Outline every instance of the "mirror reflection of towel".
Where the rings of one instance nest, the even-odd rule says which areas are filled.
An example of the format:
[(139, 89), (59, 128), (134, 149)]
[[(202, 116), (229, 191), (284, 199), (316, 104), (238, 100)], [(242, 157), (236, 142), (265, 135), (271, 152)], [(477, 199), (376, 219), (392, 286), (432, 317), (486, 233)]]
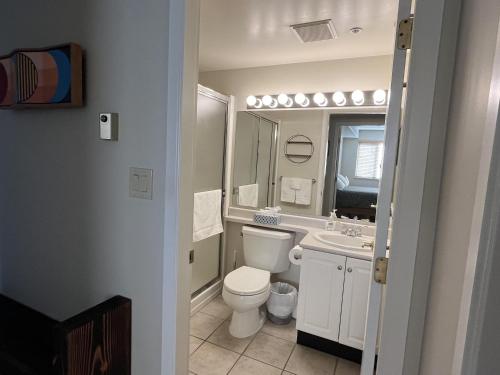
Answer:
[(252, 184), (248, 185), (242, 185), (238, 187), (238, 205), (242, 206), (251, 207), (258, 207), (258, 194), (259, 188), (258, 184)]
[(194, 196), (193, 221), (193, 242), (197, 242), (223, 232), (223, 229), (221, 216), (222, 194), (222, 189), (217, 190), (195, 193)]
[(311, 205), (312, 185), (312, 179), (297, 178), (287, 177), (283, 177), (281, 181), (281, 201), (284, 202), (293, 203), (299, 205)]

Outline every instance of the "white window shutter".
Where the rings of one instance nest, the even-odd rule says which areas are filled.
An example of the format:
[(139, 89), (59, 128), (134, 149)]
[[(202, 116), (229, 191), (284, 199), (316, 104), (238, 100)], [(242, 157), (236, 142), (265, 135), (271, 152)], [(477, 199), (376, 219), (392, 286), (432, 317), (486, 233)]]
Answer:
[(382, 167), (384, 151), (384, 146), (383, 142), (365, 142), (361, 141), (358, 145), (358, 150), (356, 164), (356, 169), (355, 173), (356, 177), (362, 178), (375, 179), (380, 179), (382, 171)]

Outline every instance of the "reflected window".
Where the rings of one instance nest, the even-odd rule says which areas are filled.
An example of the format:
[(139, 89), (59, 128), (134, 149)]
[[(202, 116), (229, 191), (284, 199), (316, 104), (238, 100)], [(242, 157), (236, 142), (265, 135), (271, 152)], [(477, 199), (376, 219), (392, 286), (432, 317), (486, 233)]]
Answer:
[(382, 168), (384, 152), (384, 146), (383, 142), (361, 141), (358, 144), (355, 175), (358, 178), (375, 179), (380, 180), (382, 173)]

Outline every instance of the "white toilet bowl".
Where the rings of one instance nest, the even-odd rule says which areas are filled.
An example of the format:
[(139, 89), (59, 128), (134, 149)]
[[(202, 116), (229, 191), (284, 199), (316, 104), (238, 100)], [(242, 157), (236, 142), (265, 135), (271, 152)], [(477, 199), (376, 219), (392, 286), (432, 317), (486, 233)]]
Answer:
[(265, 314), (260, 312), (259, 307), (263, 305), (269, 297), (270, 293), (270, 272), (250, 267), (244, 266), (229, 273), (225, 278), (222, 296), (227, 305), (233, 309), (233, 313), (229, 329), (231, 335), (238, 338), (243, 338), (251, 336), (258, 332), (262, 327), (265, 321)]

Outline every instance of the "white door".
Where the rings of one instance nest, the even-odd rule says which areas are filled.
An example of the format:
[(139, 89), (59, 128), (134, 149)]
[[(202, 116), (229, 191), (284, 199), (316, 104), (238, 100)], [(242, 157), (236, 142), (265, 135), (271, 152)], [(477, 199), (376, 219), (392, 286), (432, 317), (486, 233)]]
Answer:
[(367, 311), (367, 306), (370, 287), (371, 261), (347, 258), (343, 297), (339, 339), (339, 343), (362, 350), (364, 345), (364, 339)]
[[(385, 133), (383, 171), (379, 189), (376, 217), (376, 233), (374, 255), (374, 260), (386, 256), (391, 209), (400, 129), (403, 103), (403, 84), (405, 76), (405, 69), (407, 58), (407, 50), (400, 48), (397, 30), (395, 35), (390, 97), (386, 118), (386, 128)], [(373, 276), (371, 279), (364, 345), (361, 375), (373, 375), (374, 370), (382, 296), (382, 285), (373, 281)], [(396, 26), (410, 18), (412, 0), (399, 0), (399, 5)], [(372, 276), (375, 265), (374, 261), (372, 268)]]
[(300, 278), (300, 289), (297, 316), (297, 329), (321, 337), (334, 341), (338, 341), (340, 319), (342, 299), (346, 257), (327, 253), (304, 249), (302, 260)]

